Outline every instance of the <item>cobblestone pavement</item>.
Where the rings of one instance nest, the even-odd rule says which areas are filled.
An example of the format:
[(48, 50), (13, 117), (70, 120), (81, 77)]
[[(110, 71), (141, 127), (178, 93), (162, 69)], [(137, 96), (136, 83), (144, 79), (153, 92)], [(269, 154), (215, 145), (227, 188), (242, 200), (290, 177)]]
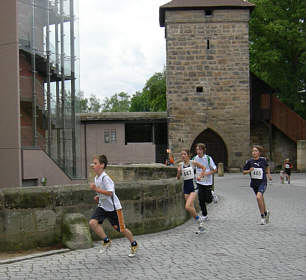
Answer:
[(127, 258), (129, 242), (125, 239), (115, 239), (111, 250), (106, 256), (98, 253), (98, 243), (91, 249), (72, 251), (60, 254), (0, 265), (0, 279), (58, 279), (159, 279), (253, 279), (306, 279), (306, 174), (293, 174), (291, 184), (280, 184), (278, 175), (273, 175), (274, 181), (265, 194), (266, 203), (271, 212), (271, 223), (263, 226), (259, 224), (259, 214), (254, 194), (249, 187), (249, 178), (240, 174), (227, 174), (223, 177), (216, 177), (216, 191), (221, 199), (218, 204), (211, 204), (209, 210), (209, 219), (206, 223), (205, 233), (197, 236), (194, 232), (196, 225), (192, 220), (180, 226), (170, 230), (153, 234), (137, 236), (140, 247), (136, 258)]

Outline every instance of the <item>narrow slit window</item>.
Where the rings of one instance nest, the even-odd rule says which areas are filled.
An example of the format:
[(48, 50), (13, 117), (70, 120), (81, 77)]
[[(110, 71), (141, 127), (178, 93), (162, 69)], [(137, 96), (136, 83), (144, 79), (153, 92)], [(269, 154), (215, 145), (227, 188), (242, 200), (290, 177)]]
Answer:
[(203, 92), (203, 87), (201, 86), (197, 86), (196, 88), (196, 92)]
[(207, 40), (207, 49), (210, 49), (210, 40)]
[(205, 16), (212, 16), (212, 10), (205, 10)]

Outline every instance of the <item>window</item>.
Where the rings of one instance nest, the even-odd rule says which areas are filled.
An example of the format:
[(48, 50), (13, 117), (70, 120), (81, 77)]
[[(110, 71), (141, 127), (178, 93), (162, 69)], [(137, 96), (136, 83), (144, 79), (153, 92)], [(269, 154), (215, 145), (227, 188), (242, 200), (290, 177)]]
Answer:
[(205, 10), (205, 16), (212, 16), (212, 12), (213, 14), (212, 10)]
[(152, 124), (144, 123), (131, 123), (125, 125), (125, 143), (135, 143), (152, 142)]
[(116, 143), (117, 142), (116, 135), (116, 129), (111, 129), (111, 141), (112, 143)]
[(110, 140), (109, 129), (104, 129), (104, 143), (110, 143)]
[(115, 143), (117, 142), (116, 129), (104, 129), (104, 143)]
[(197, 86), (196, 88), (196, 92), (203, 92), (203, 87), (201, 86)]

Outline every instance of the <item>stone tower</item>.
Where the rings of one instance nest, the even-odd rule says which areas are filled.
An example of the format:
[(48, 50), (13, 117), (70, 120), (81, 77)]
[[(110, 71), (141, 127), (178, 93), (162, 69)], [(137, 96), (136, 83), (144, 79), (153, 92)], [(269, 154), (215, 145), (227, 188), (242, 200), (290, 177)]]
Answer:
[(242, 0), (174, 0), (160, 7), (160, 25), (165, 28), (167, 56), (166, 71), (168, 115), (168, 134), (169, 146), (178, 160), (181, 148), (188, 148), (194, 151), (196, 142), (204, 142), (207, 146), (207, 153), (215, 159), (216, 163), (223, 162), (226, 168), (240, 168), (244, 162), (250, 155), (250, 115), (249, 80), (249, 48), (248, 25), (250, 13), (254, 5)]

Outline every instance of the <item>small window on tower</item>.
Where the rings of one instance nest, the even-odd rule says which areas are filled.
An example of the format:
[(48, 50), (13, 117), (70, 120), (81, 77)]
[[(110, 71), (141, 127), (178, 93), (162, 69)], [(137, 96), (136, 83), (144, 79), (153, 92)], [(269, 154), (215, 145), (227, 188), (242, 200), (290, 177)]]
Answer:
[(212, 10), (205, 10), (205, 16), (212, 16), (212, 12), (213, 14)]
[(203, 87), (202, 86), (198, 86), (197, 88), (196, 86), (196, 92), (203, 92)]

